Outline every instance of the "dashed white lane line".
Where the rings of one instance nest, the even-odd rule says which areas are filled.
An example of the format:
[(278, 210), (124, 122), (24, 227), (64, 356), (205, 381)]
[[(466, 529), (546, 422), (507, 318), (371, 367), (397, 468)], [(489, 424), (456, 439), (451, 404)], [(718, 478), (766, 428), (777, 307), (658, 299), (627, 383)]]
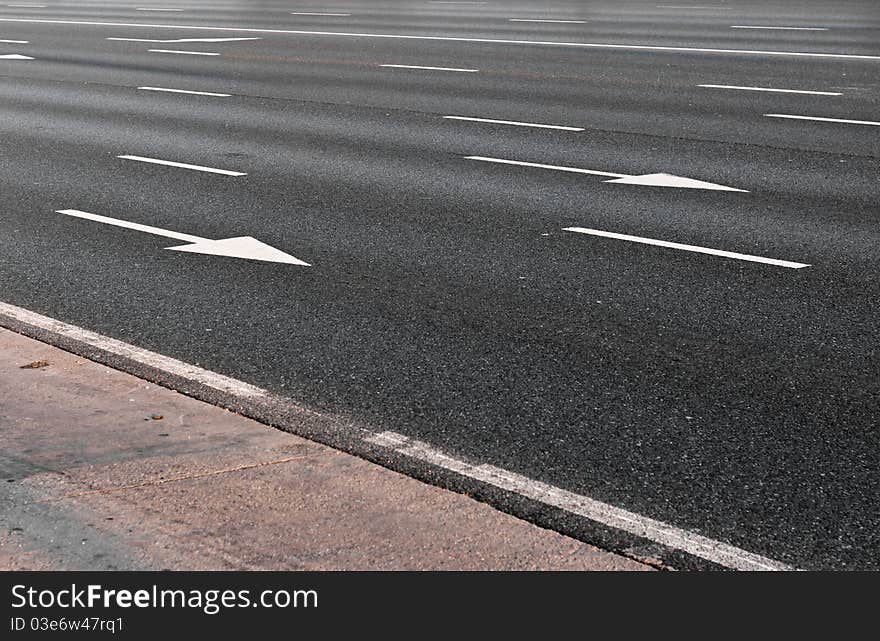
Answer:
[(427, 444), (390, 431), (367, 437), (367, 442), (389, 449), (405, 456), (432, 464), (460, 475), (565, 511), (631, 534), (698, 557), (731, 569), (747, 571), (790, 571), (792, 567), (769, 558), (676, 527), (579, 494), (574, 493), (489, 464), (471, 464), (433, 448)]
[(427, 70), (431, 70), (453, 72), (460, 72), (475, 73), (480, 70), (475, 69), (455, 68), (409, 65), (387, 64), (382, 64), (381, 67), (392, 68)]
[(749, 55), (784, 56), (825, 59), (839, 59), (880, 60), (880, 55), (761, 50), (701, 48), (694, 47), (627, 44), (527, 40), (397, 34), (392, 34), (275, 29), (241, 27), (131, 23), (20, 18), (0, 18), (0, 22), (95, 26), (196, 30), (220, 32), (261, 33), (341, 37), (460, 42), (468, 42), (490, 44), (521, 45), (607, 49), (630, 51), (664, 51), (668, 52)]
[(35, 60), (31, 57), (19, 54), (5, 54), (0, 56), (0, 60)]
[(828, 28), (808, 27), (790, 27), (768, 26), (757, 26), (736, 25), (729, 27), (733, 29), (747, 29), (770, 30), (783, 30), (806, 31), (828, 31)]
[(0, 314), (20, 322), (51, 333), (139, 363), (155, 369), (243, 399), (259, 399), (268, 396), (267, 391), (247, 383), (122, 342), (15, 306), (0, 302)]
[(46, 5), (40, 4), (8, 4), (5, 6), (12, 8), (46, 8)]
[(203, 52), (189, 51), (177, 50), (155, 49), (149, 49), (148, 52), (160, 53), (173, 54), (194, 55), (209, 56), (219, 56), (219, 53), (211, 52)]
[(744, 86), (717, 85), (712, 84), (702, 84), (697, 87), (708, 88), (755, 91), (766, 92), (802, 94), (815, 95), (838, 96), (843, 94), (839, 92), (814, 91), (808, 90), (798, 90), (758, 87)]
[(141, 86), (137, 89), (150, 91), (176, 93), (216, 97), (230, 97), (230, 94), (198, 91), (177, 89), (143, 86)]
[(351, 16), (351, 13), (334, 13), (312, 12), (290, 12), (290, 15), (315, 16), (325, 16), (342, 17)]
[(859, 120), (841, 119), (822, 117), (803, 116), (799, 115), (777, 114), (764, 114), (764, 116), (776, 118), (802, 120), (850, 124), (880, 126), (880, 122)]
[(696, 246), (616, 233), (578, 227), (563, 228), (566, 231), (603, 237), (687, 251), (724, 257), (734, 259), (796, 269), (806, 268), (811, 265), (795, 262), (775, 259)]
[(141, 162), (194, 170), (204, 172), (224, 175), (229, 176), (243, 176), (248, 175), (245, 173), (183, 163), (176, 162), (152, 158), (130, 155), (121, 155), (116, 158)]
[(9, 44), (28, 44), (29, 41), (17, 40), (0, 39), (0, 43)]
[(571, 167), (545, 164), (522, 161), (476, 156), (466, 156), (465, 159), (486, 162), (553, 170), (565, 172), (593, 175), (615, 178), (624, 178), (629, 177), (625, 174), (614, 173)]
[(547, 23), (570, 24), (584, 24), (587, 22), (583, 20), (567, 20), (545, 19), (509, 19), (509, 21), (514, 22), (537, 23)]
[(526, 127), (540, 128), (579, 132), (584, 130), (584, 128), (554, 125), (531, 123), (524, 122), (479, 118), (449, 115), (442, 117), (446, 119), (464, 121), (469, 121), (485, 123), (509, 125), (515, 126)]
[(135, 38), (113, 37), (109, 37), (105, 40), (112, 41), (137, 42), (152, 43), (219, 43), (245, 41), (261, 40), (261, 38), (257, 37), (221, 38), (191, 38), (169, 39), (155, 39)]
[(136, 8), (137, 11), (144, 11), (167, 12), (181, 12), (185, 9), (177, 8)]

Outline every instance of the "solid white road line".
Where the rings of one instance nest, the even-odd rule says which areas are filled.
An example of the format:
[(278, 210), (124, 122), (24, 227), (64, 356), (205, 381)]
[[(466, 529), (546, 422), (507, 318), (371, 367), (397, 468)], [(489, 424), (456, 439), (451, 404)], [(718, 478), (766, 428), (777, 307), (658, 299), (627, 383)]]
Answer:
[(729, 27), (733, 29), (752, 29), (775, 30), (787, 30), (810, 31), (827, 31), (829, 28), (801, 27), (788, 27), (766, 26), (748, 26), (737, 25)]
[(0, 39), (0, 43), (9, 44), (28, 44), (28, 41), (18, 40), (8, 40)]
[(452, 72), (462, 72), (475, 73), (480, 70), (475, 69), (453, 68), (426, 66), (406, 65), (386, 64), (382, 64), (381, 67), (392, 68), (414, 69), (427, 70), (447, 71)]
[(566, 20), (544, 19), (509, 19), (509, 21), (514, 22), (541, 23), (553, 23), (576, 24), (584, 24), (587, 22), (582, 20)]
[(616, 178), (626, 178), (630, 176), (626, 174), (613, 173), (570, 167), (527, 162), (478, 156), (466, 156), (465, 159), (504, 164), (545, 169), (574, 173), (594, 175)]
[(843, 93), (837, 92), (811, 91), (756, 87), (744, 86), (716, 85), (714, 84), (702, 84), (697, 87), (738, 90), (743, 90), (765, 92), (787, 93), (798, 94), (821, 95), (834, 96), (839, 96)]
[(780, 114), (763, 114), (767, 117), (813, 121), (840, 123), (865, 125), (880, 126), (880, 122), (830, 118)]
[(585, 130), (581, 128), (553, 125), (530, 123), (515, 121), (500, 120), (468, 117), (448, 115), (442, 118), (446, 119), (487, 123), (509, 125), (525, 127), (542, 128), (577, 132)]
[(144, 90), (160, 92), (165, 92), (196, 95), (218, 97), (230, 97), (230, 94), (207, 92), (187, 90), (167, 88), (140, 86), (138, 90)]
[(268, 396), (268, 391), (247, 383), (122, 342), (24, 309), (0, 302), (0, 314), (17, 321), (64, 338), (69, 339), (136, 362), (149, 367), (242, 399), (258, 399)]
[(116, 158), (141, 162), (168, 166), (218, 174), (230, 176), (244, 176), (248, 174), (239, 172), (220, 169), (202, 166), (145, 157), (129, 155), (121, 155)]
[(366, 442), (390, 449), (405, 456), (429, 463), (463, 476), (562, 510), (689, 554), (731, 569), (750, 571), (788, 571), (794, 568), (774, 560), (676, 527), (579, 494), (574, 493), (488, 464), (471, 464), (433, 448), (427, 444), (390, 431), (367, 437)]
[(94, 26), (197, 30), (221, 32), (259, 33), (340, 37), (392, 39), (481, 43), (607, 49), (634, 51), (659, 51), (689, 53), (736, 54), (802, 57), (809, 58), (880, 60), (880, 55), (778, 51), (766, 50), (724, 49), (649, 45), (522, 40), (395, 34), (294, 30), (236, 27), (127, 23), (19, 18), (0, 18), (0, 22)]
[(809, 264), (800, 263), (732, 252), (702, 247), (659, 240), (578, 227), (563, 228), (567, 231), (615, 239), (693, 252), (713, 255), (746, 261), (754, 262), (795, 269), (809, 267)]
[(196, 55), (207, 56), (218, 56), (221, 54), (210, 52), (200, 52), (190, 51), (176, 50), (154, 49), (149, 49), (148, 52), (162, 53), (173, 54)]

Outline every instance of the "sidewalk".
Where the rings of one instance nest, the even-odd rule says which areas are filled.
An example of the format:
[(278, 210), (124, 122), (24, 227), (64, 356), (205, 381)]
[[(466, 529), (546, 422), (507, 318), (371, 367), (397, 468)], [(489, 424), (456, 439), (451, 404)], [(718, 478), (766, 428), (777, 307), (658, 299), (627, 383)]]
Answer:
[(649, 567), (511, 517), (467, 497), (430, 486), (355, 457), (272, 428), (0, 328), (0, 570), (645, 570)]

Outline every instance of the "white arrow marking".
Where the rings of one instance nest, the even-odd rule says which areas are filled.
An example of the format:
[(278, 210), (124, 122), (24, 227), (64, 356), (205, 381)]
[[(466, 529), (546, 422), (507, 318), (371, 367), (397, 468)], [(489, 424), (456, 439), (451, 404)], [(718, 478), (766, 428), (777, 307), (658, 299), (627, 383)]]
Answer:
[(0, 59), (7, 60), (33, 60), (34, 58), (18, 54), (7, 54), (5, 55), (0, 55)]
[(749, 193), (749, 191), (703, 181), (662, 173), (639, 175), (629, 175), (576, 168), (502, 159), (477, 156), (466, 156), (465, 159), (538, 168), (568, 172), (602, 176), (613, 178), (603, 182), (636, 185), (715, 190)]
[(57, 213), (170, 238), (188, 243), (184, 245), (165, 248), (170, 250), (230, 257), (303, 266), (311, 265), (249, 236), (217, 240), (213, 240), (99, 215), (72, 209), (56, 211)]
[(719, 256), (746, 261), (755, 262), (796, 269), (805, 268), (811, 265), (806, 264), (732, 252), (697, 246), (641, 237), (615, 233), (586, 228), (575, 227), (563, 228), (564, 231), (573, 232), (657, 246)]
[(170, 39), (148, 39), (134, 38), (108, 37), (107, 40), (112, 41), (140, 42), (153, 43), (217, 43), (241, 41), (259, 40), (262, 38), (254, 37), (232, 38), (192, 38)]

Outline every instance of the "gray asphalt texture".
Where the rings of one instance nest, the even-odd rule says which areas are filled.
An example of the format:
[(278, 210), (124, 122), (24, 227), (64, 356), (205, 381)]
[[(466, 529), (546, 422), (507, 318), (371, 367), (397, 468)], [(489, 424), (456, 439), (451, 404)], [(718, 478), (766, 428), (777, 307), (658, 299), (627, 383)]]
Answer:
[[(657, 0), (448, 4), (409, 1), (271, 2), (46, 2), (44, 8), (0, 7), (0, 38), (29, 44), (0, 44), (0, 55), (18, 53), (35, 60), (0, 60), (0, 300), (268, 388), (310, 407), (427, 442), (454, 455), (495, 465), (805, 569), (880, 569), (880, 362), (878, 358), (880, 280), (880, 126), (769, 118), (770, 113), (880, 121), (880, 60), (362, 37), (327, 32), (845, 54), (880, 57), (880, 6), (874, 0), (782, 2), (701, 1), (689, 9), (666, 9)], [(251, 235), (313, 265), (307, 268), (165, 251), (180, 242), (56, 214), (68, 207), (212, 239)], [(468, 161), (469, 154), (625, 174), (670, 173), (747, 190), (743, 193), (612, 184), (602, 177)], [(811, 264), (797, 270), (565, 232), (571, 225)], [(245, 177), (229, 177), (120, 160), (124, 153), (245, 172)], [(444, 120), (444, 114), (586, 128), (577, 132)], [(832, 96), (708, 89), (700, 83), (841, 92)], [(108, 42), (109, 37), (154, 39), (254, 37), (260, 40), (217, 43)], [(139, 85), (227, 93), (227, 98), (148, 92)], [(477, 73), (382, 68), (383, 64), (473, 68)], [(732, 25), (823, 27), (828, 31), (730, 29)], [(215, 57), (149, 53), (152, 48), (218, 52)], [(257, 32), (161, 28), (134, 24), (242, 28)], [(585, 20), (584, 24), (508, 22), (510, 18)], [(351, 16), (293, 16), (290, 11), (351, 12)], [(46, 23), (35, 20), (117, 23), (124, 26)], [(182, 12), (136, 11), (150, 7), (184, 7)]]

